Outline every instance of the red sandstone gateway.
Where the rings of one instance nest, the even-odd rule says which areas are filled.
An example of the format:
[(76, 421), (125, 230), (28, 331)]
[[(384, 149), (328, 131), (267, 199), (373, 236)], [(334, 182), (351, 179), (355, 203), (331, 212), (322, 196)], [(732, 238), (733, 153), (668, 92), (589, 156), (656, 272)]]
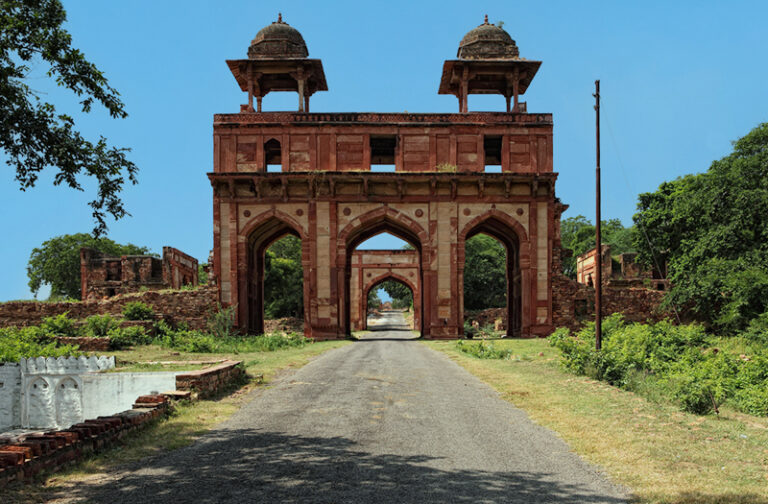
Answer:
[[(542, 62), (522, 59), (515, 43), (503, 29), (488, 23), (484, 23), (467, 34), (460, 43), (457, 58), (444, 64), (438, 93), (458, 96), (459, 114), (399, 113), (309, 113), (309, 99), (315, 92), (328, 90), (320, 59), (310, 59), (302, 35), (280, 19), (255, 35), (246, 59), (226, 61), (241, 89), (249, 95), (239, 113), (214, 115), (214, 172), (208, 174), (214, 194), (214, 267), (221, 304), (237, 306), (237, 325), (254, 333), (263, 330), (264, 250), (277, 239), (289, 233), (303, 240), (305, 336), (322, 339), (343, 337), (364, 324), (365, 296), (373, 284), (390, 277), (404, 282), (413, 290), (417, 328), (427, 338), (455, 338), (463, 334), (463, 277), (465, 240), (481, 232), (499, 239), (507, 248), (508, 334), (512, 336), (546, 335), (553, 329), (552, 287), (553, 251), (559, 249), (559, 217), (567, 207), (556, 199), (552, 157), (552, 114), (530, 113), (518, 97), (525, 92)], [(405, 262), (390, 255), (367, 270), (353, 252), (361, 242), (381, 232), (388, 232), (414, 245)], [(262, 98), (271, 91), (297, 91), (299, 112), (261, 112)], [(472, 94), (503, 94), (507, 112), (468, 112), (467, 95)], [(395, 165), (394, 173), (371, 172), (371, 164)], [(488, 165), (500, 165), (500, 173), (485, 172)], [(280, 165), (281, 172), (266, 171), (269, 166)]]

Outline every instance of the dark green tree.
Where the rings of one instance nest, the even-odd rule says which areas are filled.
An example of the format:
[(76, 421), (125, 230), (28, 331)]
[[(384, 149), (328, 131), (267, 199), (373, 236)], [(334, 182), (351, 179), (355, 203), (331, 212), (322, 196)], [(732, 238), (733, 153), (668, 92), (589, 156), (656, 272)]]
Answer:
[(634, 218), (637, 227), (645, 231), (634, 240), (641, 260), (649, 266), (667, 264), (667, 276), (673, 285), (666, 303), (684, 308), (704, 322), (728, 332), (739, 331), (768, 308), (768, 123), (762, 123), (735, 143), (732, 154), (714, 162), (706, 172), (686, 176), (661, 184), (657, 191), (639, 195), (638, 212)]
[(401, 282), (394, 280), (386, 280), (380, 284), (377, 288), (385, 291), (392, 299), (392, 306), (397, 309), (413, 307), (413, 295), (411, 289)]
[(371, 289), (368, 295), (367, 304), (368, 310), (374, 310), (379, 308), (382, 302), (378, 294), (378, 289)]
[(464, 293), (464, 309), (473, 310), (506, 306), (507, 281), (506, 268), (506, 248), (497, 240), (487, 235), (479, 234), (466, 241), (465, 246)]
[(63, 27), (67, 15), (58, 0), (0, 0), (0, 149), (6, 154), (6, 163), (15, 170), (15, 177), (23, 191), (34, 186), (41, 171), (47, 168), (55, 168), (54, 185), (64, 184), (82, 192), (82, 177), (93, 177), (98, 183), (97, 196), (89, 203), (96, 223), (94, 234), (98, 236), (106, 231), (107, 213), (117, 220), (128, 214), (119, 195), (126, 178), (135, 185), (137, 168), (124, 154), (130, 149), (110, 147), (103, 136), (95, 144), (85, 139), (76, 129), (72, 116), (57, 113), (53, 104), (45, 101), (26, 83), (32, 68), (42, 62), (47, 69), (47, 76), (79, 97), (82, 111), (89, 113), (95, 101), (105, 107), (113, 118), (125, 118), (127, 114), (116, 90), (111, 87), (102, 72), (71, 45), (71, 36)]
[(43, 284), (51, 285), (51, 298), (69, 298), (80, 299), (81, 295), (80, 254), (80, 249), (84, 247), (94, 248), (105, 254), (117, 256), (126, 255), (139, 255), (148, 253), (148, 248), (131, 244), (123, 245), (106, 238), (94, 238), (91, 234), (79, 233), (78, 234), (57, 236), (46, 241), (39, 247), (32, 250), (27, 267), (27, 272), (29, 279), (28, 285), (35, 296)]
[(304, 309), (303, 286), (303, 268), (301, 262), (301, 240), (294, 236), (289, 235), (275, 241), (265, 252), (264, 297), (265, 301), (264, 306), (265, 317), (269, 319), (288, 317), (298, 317), (303, 318)]

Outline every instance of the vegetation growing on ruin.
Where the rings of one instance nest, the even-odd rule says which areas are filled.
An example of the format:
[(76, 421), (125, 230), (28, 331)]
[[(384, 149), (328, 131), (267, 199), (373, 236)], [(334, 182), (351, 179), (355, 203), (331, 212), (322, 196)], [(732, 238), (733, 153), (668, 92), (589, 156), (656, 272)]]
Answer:
[(75, 345), (58, 345), (52, 334), (40, 327), (31, 327), (19, 328), (11, 327), (9, 328), (0, 328), (0, 363), (9, 362), (17, 362), (22, 358), (41, 357), (57, 357), (78, 356), (82, 354)]
[(154, 310), (148, 305), (140, 301), (133, 301), (125, 304), (122, 312), (124, 317), (128, 320), (136, 321), (143, 320), (152, 320), (154, 317)]

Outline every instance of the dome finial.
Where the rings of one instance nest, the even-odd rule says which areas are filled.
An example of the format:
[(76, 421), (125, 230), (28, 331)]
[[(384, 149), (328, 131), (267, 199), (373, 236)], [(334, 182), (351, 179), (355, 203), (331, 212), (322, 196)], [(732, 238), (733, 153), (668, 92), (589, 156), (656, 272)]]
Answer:
[(488, 20), (488, 16), (489, 15), (485, 14), (484, 19), (484, 25), (488, 25), (489, 24)]
[[(283, 23), (282, 19), (282, 15), (280, 11), (278, 14), (278, 18), (277, 23)], [(486, 18), (487, 20), (487, 15)]]

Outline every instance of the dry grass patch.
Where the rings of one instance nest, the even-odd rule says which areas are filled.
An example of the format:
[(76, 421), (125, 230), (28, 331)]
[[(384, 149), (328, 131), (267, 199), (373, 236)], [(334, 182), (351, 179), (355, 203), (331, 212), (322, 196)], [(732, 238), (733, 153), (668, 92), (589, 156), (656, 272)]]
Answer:
[(440, 351), (497, 390), (501, 396), (527, 412), (533, 420), (556, 431), (578, 454), (606, 469), (614, 480), (631, 488), (637, 497), (637, 502), (667, 504), (768, 504), (768, 419), (725, 410), (718, 416), (699, 416), (682, 412), (671, 404), (651, 402), (635, 394), (583, 377), (567, 373), (559, 367), (559, 352), (551, 347), (546, 340), (505, 340), (494, 342), (496, 346), (512, 350), (512, 357), (508, 360), (477, 359), (457, 350), (455, 342), (425, 342), (429, 347)]
[[(40, 484), (14, 486), (3, 490), (1, 502), (10, 504), (34, 502), (67, 502), (66, 497), (69, 488), (94, 481), (103, 482), (120, 465), (160, 454), (186, 446), (218, 424), (226, 420), (248, 400), (249, 392), (259, 385), (253, 381), (231, 394), (199, 402), (178, 404), (171, 417), (157, 422), (143, 431), (127, 438), (122, 444), (90, 458), (67, 471), (52, 475)], [(292, 368), (299, 368), (321, 353), (345, 345), (349, 341), (327, 341), (310, 344), (301, 348), (291, 348), (268, 352), (258, 352), (243, 354), (199, 354), (174, 352), (153, 345), (115, 352), (118, 362), (134, 366), (136, 362), (157, 361), (193, 361), (223, 359), (242, 360), (250, 377), (262, 375), (266, 385), (280, 373)]]

